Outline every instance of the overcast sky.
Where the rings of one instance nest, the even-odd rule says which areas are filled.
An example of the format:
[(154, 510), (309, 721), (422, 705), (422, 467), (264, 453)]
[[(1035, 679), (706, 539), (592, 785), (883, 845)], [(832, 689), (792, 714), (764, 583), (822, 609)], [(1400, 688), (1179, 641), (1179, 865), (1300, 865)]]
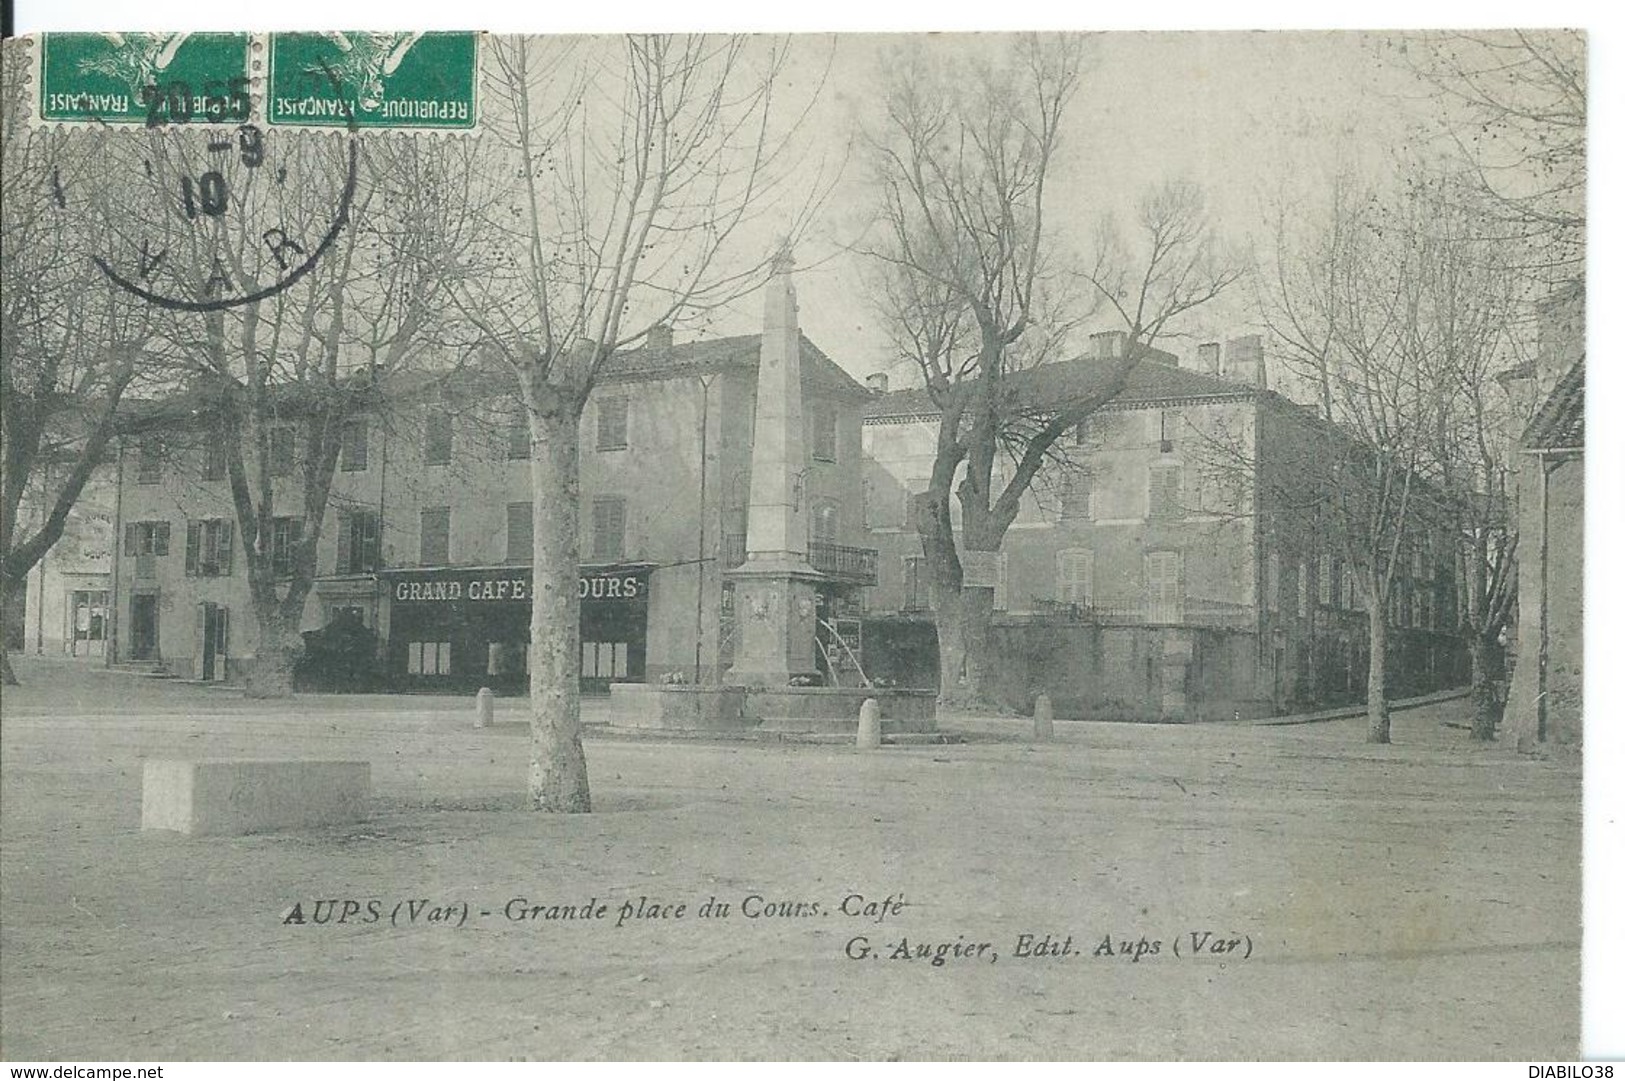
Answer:
[[(1267, 242), (1266, 217), (1280, 201), (1313, 200), (1340, 166), (1376, 174), (1414, 128), (1414, 115), (1434, 106), (1418, 99), (1418, 85), (1375, 36), (1353, 33), (1111, 33), (1096, 37), (1095, 60), (1066, 116), (1064, 153), (1058, 165), (1048, 211), (1068, 240), (1083, 248), (1095, 220), (1105, 210), (1127, 218), (1140, 193), (1163, 180), (1188, 177), (1205, 186), (1215, 223), (1236, 243)], [(810, 242), (802, 246), (798, 282), (804, 331), (858, 377), (891, 363), (862, 288), (862, 257), (840, 249), (860, 238), (871, 199), (860, 160), (852, 158)], [(885, 54), (908, 40), (897, 36), (846, 35), (836, 39), (809, 37), (800, 42), (789, 88), (796, 97), (814, 83), (834, 50), (828, 83), (803, 133), (809, 160), (838, 162), (855, 130), (878, 121), (876, 104)], [(1196, 338), (1220, 338), (1246, 332), (1253, 317), (1249, 286), (1236, 286), (1228, 300), (1199, 315), (1184, 328)], [(996, 35), (927, 38), (930, 47), (957, 51), (1002, 48), (1006, 39)], [(753, 300), (714, 320), (712, 333), (749, 332), (758, 319)]]

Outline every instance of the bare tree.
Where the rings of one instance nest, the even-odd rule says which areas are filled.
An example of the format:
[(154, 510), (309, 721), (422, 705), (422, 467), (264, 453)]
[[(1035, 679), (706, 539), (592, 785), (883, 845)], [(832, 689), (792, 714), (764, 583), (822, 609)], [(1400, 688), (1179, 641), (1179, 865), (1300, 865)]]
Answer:
[(1529, 241), (1518, 264), (1547, 284), (1583, 273), (1585, 243), (1587, 154), (1586, 36), (1579, 30), (1494, 30), (1407, 34), (1399, 42), (1408, 65), (1454, 108), (1445, 110), (1447, 132), (1486, 200), (1485, 212), (1501, 226), (1500, 234)]
[[(937, 614), (941, 700), (948, 705), (983, 705), (986, 673), (993, 661), (990, 631), (994, 600), (993, 560), (1034, 479), (1065, 433), (1117, 394), (1171, 319), (1221, 292), (1240, 272), (1216, 256), (1196, 188), (1171, 184), (1146, 197), (1139, 210), (1148, 250), (1132, 281), (1124, 263), (1125, 245), (1109, 225), (1100, 231), (1098, 261), (1085, 272), (1068, 274), (1056, 262), (1058, 244), (1045, 220), (1045, 202), (1066, 113), (1085, 68), (1085, 41), (1075, 36), (1023, 36), (997, 62), (981, 60), (950, 70), (920, 49), (895, 58), (886, 88), (886, 125), (871, 135), (881, 237), (866, 250), (881, 269), (878, 297), (894, 346), (915, 365), (939, 415), (935, 453), (920, 528)], [(1084, 380), (1036, 400), (1021, 387), (1035, 369), (1063, 356), (1081, 309), (1067, 288), (1080, 284), (1122, 316), (1128, 340), (1119, 355)], [(953, 497), (959, 504), (960, 530), (955, 532)]]
[(447, 252), (447, 275), (457, 312), (476, 330), (479, 347), (511, 371), (530, 430), (534, 525), (530, 681), (532, 744), (529, 793), (537, 810), (586, 813), (592, 807), (579, 720), (579, 422), (598, 374), (616, 351), (643, 338), (654, 328), (734, 298), (765, 281), (773, 251), (742, 255), (753, 221), (772, 207), (790, 236), (800, 233), (811, 202), (789, 207), (779, 198), (789, 179), (791, 137), (799, 117), (785, 116), (776, 96), (787, 56), (782, 46), (739, 38), (635, 36), (623, 40), (491, 39), (487, 85), (493, 100), (481, 174), (495, 184), (482, 243), (465, 252)]
[[(152, 309), (112, 286), (91, 268), (88, 255), (106, 240), (106, 212), (116, 193), (89, 189), (79, 183), (87, 163), (117, 153), (105, 131), (70, 133), (31, 129), (25, 119), (27, 81), (23, 77), (24, 54), (8, 41), (0, 52), (0, 167), (5, 177), (5, 196), (0, 201), (0, 476), (0, 607), (13, 612), (23, 601), (27, 574), (60, 539), (73, 507), (106, 455), (122, 418), (125, 395), (150, 366), (145, 349), (152, 332)], [(4, 683), (16, 682), (0, 645)]]
[(1433, 453), (1444, 437), (1441, 332), (1454, 332), (1434, 293), (1437, 252), (1429, 243), (1423, 201), (1389, 193), (1381, 199), (1340, 177), (1333, 184), (1329, 204), (1321, 220), (1282, 220), (1278, 228), (1275, 274), (1265, 314), (1282, 358), (1311, 391), (1313, 422), (1302, 425), (1302, 451), (1264, 477), (1279, 510), (1311, 519), (1324, 550), (1335, 551), (1349, 571), (1367, 620), (1369, 663), (1367, 681), (1368, 739), (1389, 743), (1391, 730), (1386, 662), (1391, 625), (1399, 608), (1410, 548), (1437, 526), (1441, 500)]
[[(251, 698), (289, 695), (299, 626), (317, 571), (317, 553), (344, 439), (361, 425), (387, 426), (390, 404), (408, 373), (444, 373), (458, 364), (458, 351), (435, 348), (439, 309), (447, 302), (428, 252), (453, 246), (476, 207), (465, 200), (471, 149), (460, 142), (381, 138), (362, 140), (279, 132), (266, 159), (257, 152), (222, 158), (200, 141), (153, 136), (146, 141), (153, 211), (132, 225), (149, 251), (162, 247), (175, 270), (164, 286), (184, 307), (166, 307), (164, 346), (169, 375), (184, 391), (166, 406), (196, 413), (205, 419), (208, 447), (178, 448), (223, 463), (258, 632), (257, 654), (244, 682)], [(193, 176), (216, 169), (231, 212), (198, 214), (172, 190), (176, 178)], [(230, 558), (231, 533), (199, 533), (194, 523), (187, 534), (188, 562)], [(314, 253), (324, 234), (333, 241), (304, 275), (282, 289), (275, 286), (289, 265)], [(269, 246), (266, 224), (274, 222), (277, 240), (304, 238), (291, 253)], [(234, 296), (260, 298), (227, 305), (216, 302)]]
[(1425, 467), (1436, 496), (1435, 516), (1446, 524), (1455, 540), (1453, 558), (1457, 600), (1456, 627), (1471, 657), (1474, 708), (1473, 737), (1482, 741), (1494, 738), (1502, 707), (1497, 687), (1505, 672), (1502, 636), (1512, 618), (1516, 592), (1518, 533), (1508, 457), (1515, 437), (1527, 420), (1505, 384), (1495, 379), (1520, 352), (1520, 319), (1526, 308), (1527, 278), (1519, 272), (1518, 252), (1522, 245), (1506, 239), (1497, 214), (1469, 178), (1447, 174), (1417, 177), (1409, 195), (1419, 211), (1416, 216), (1422, 328), (1428, 347), (1423, 374), (1434, 401), (1433, 426)]

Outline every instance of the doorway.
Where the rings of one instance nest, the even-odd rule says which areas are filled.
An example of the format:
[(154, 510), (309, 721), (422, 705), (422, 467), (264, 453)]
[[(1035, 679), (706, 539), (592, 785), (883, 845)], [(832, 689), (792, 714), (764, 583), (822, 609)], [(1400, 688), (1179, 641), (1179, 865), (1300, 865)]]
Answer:
[(213, 602), (201, 602), (199, 606), (199, 658), (198, 668), (199, 678), (205, 681), (223, 680), (226, 676), (227, 642), (227, 609)]
[(158, 657), (158, 619), (157, 594), (134, 594), (131, 604), (130, 660), (152, 660)]

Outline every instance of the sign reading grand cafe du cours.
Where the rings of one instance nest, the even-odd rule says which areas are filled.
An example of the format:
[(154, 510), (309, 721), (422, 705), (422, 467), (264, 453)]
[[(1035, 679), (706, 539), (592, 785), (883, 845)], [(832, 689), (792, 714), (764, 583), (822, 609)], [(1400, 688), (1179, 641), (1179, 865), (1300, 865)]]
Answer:
[[(529, 572), (494, 574), (489, 571), (470, 572), (427, 572), (423, 577), (401, 578), (394, 583), (391, 596), (396, 603), (523, 602), (530, 600), (531, 578)], [(620, 569), (582, 574), (579, 578), (579, 595), (582, 600), (634, 601), (644, 599), (646, 594), (646, 568), (633, 570)]]

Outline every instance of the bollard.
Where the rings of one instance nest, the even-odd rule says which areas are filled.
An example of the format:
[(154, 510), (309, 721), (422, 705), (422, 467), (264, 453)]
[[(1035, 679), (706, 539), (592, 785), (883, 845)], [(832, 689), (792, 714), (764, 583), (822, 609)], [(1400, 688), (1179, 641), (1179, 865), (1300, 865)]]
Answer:
[(481, 687), (475, 697), (476, 721), (476, 727), (482, 728), (491, 726), (493, 722), (494, 698), (492, 691), (487, 687)]
[(877, 699), (869, 698), (864, 700), (860, 708), (856, 744), (859, 749), (877, 749), (880, 745), (880, 707)]
[(1034, 707), (1034, 738), (1038, 741), (1053, 741), (1055, 736), (1053, 707), (1049, 695), (1041, 693), (1036, 697)]

